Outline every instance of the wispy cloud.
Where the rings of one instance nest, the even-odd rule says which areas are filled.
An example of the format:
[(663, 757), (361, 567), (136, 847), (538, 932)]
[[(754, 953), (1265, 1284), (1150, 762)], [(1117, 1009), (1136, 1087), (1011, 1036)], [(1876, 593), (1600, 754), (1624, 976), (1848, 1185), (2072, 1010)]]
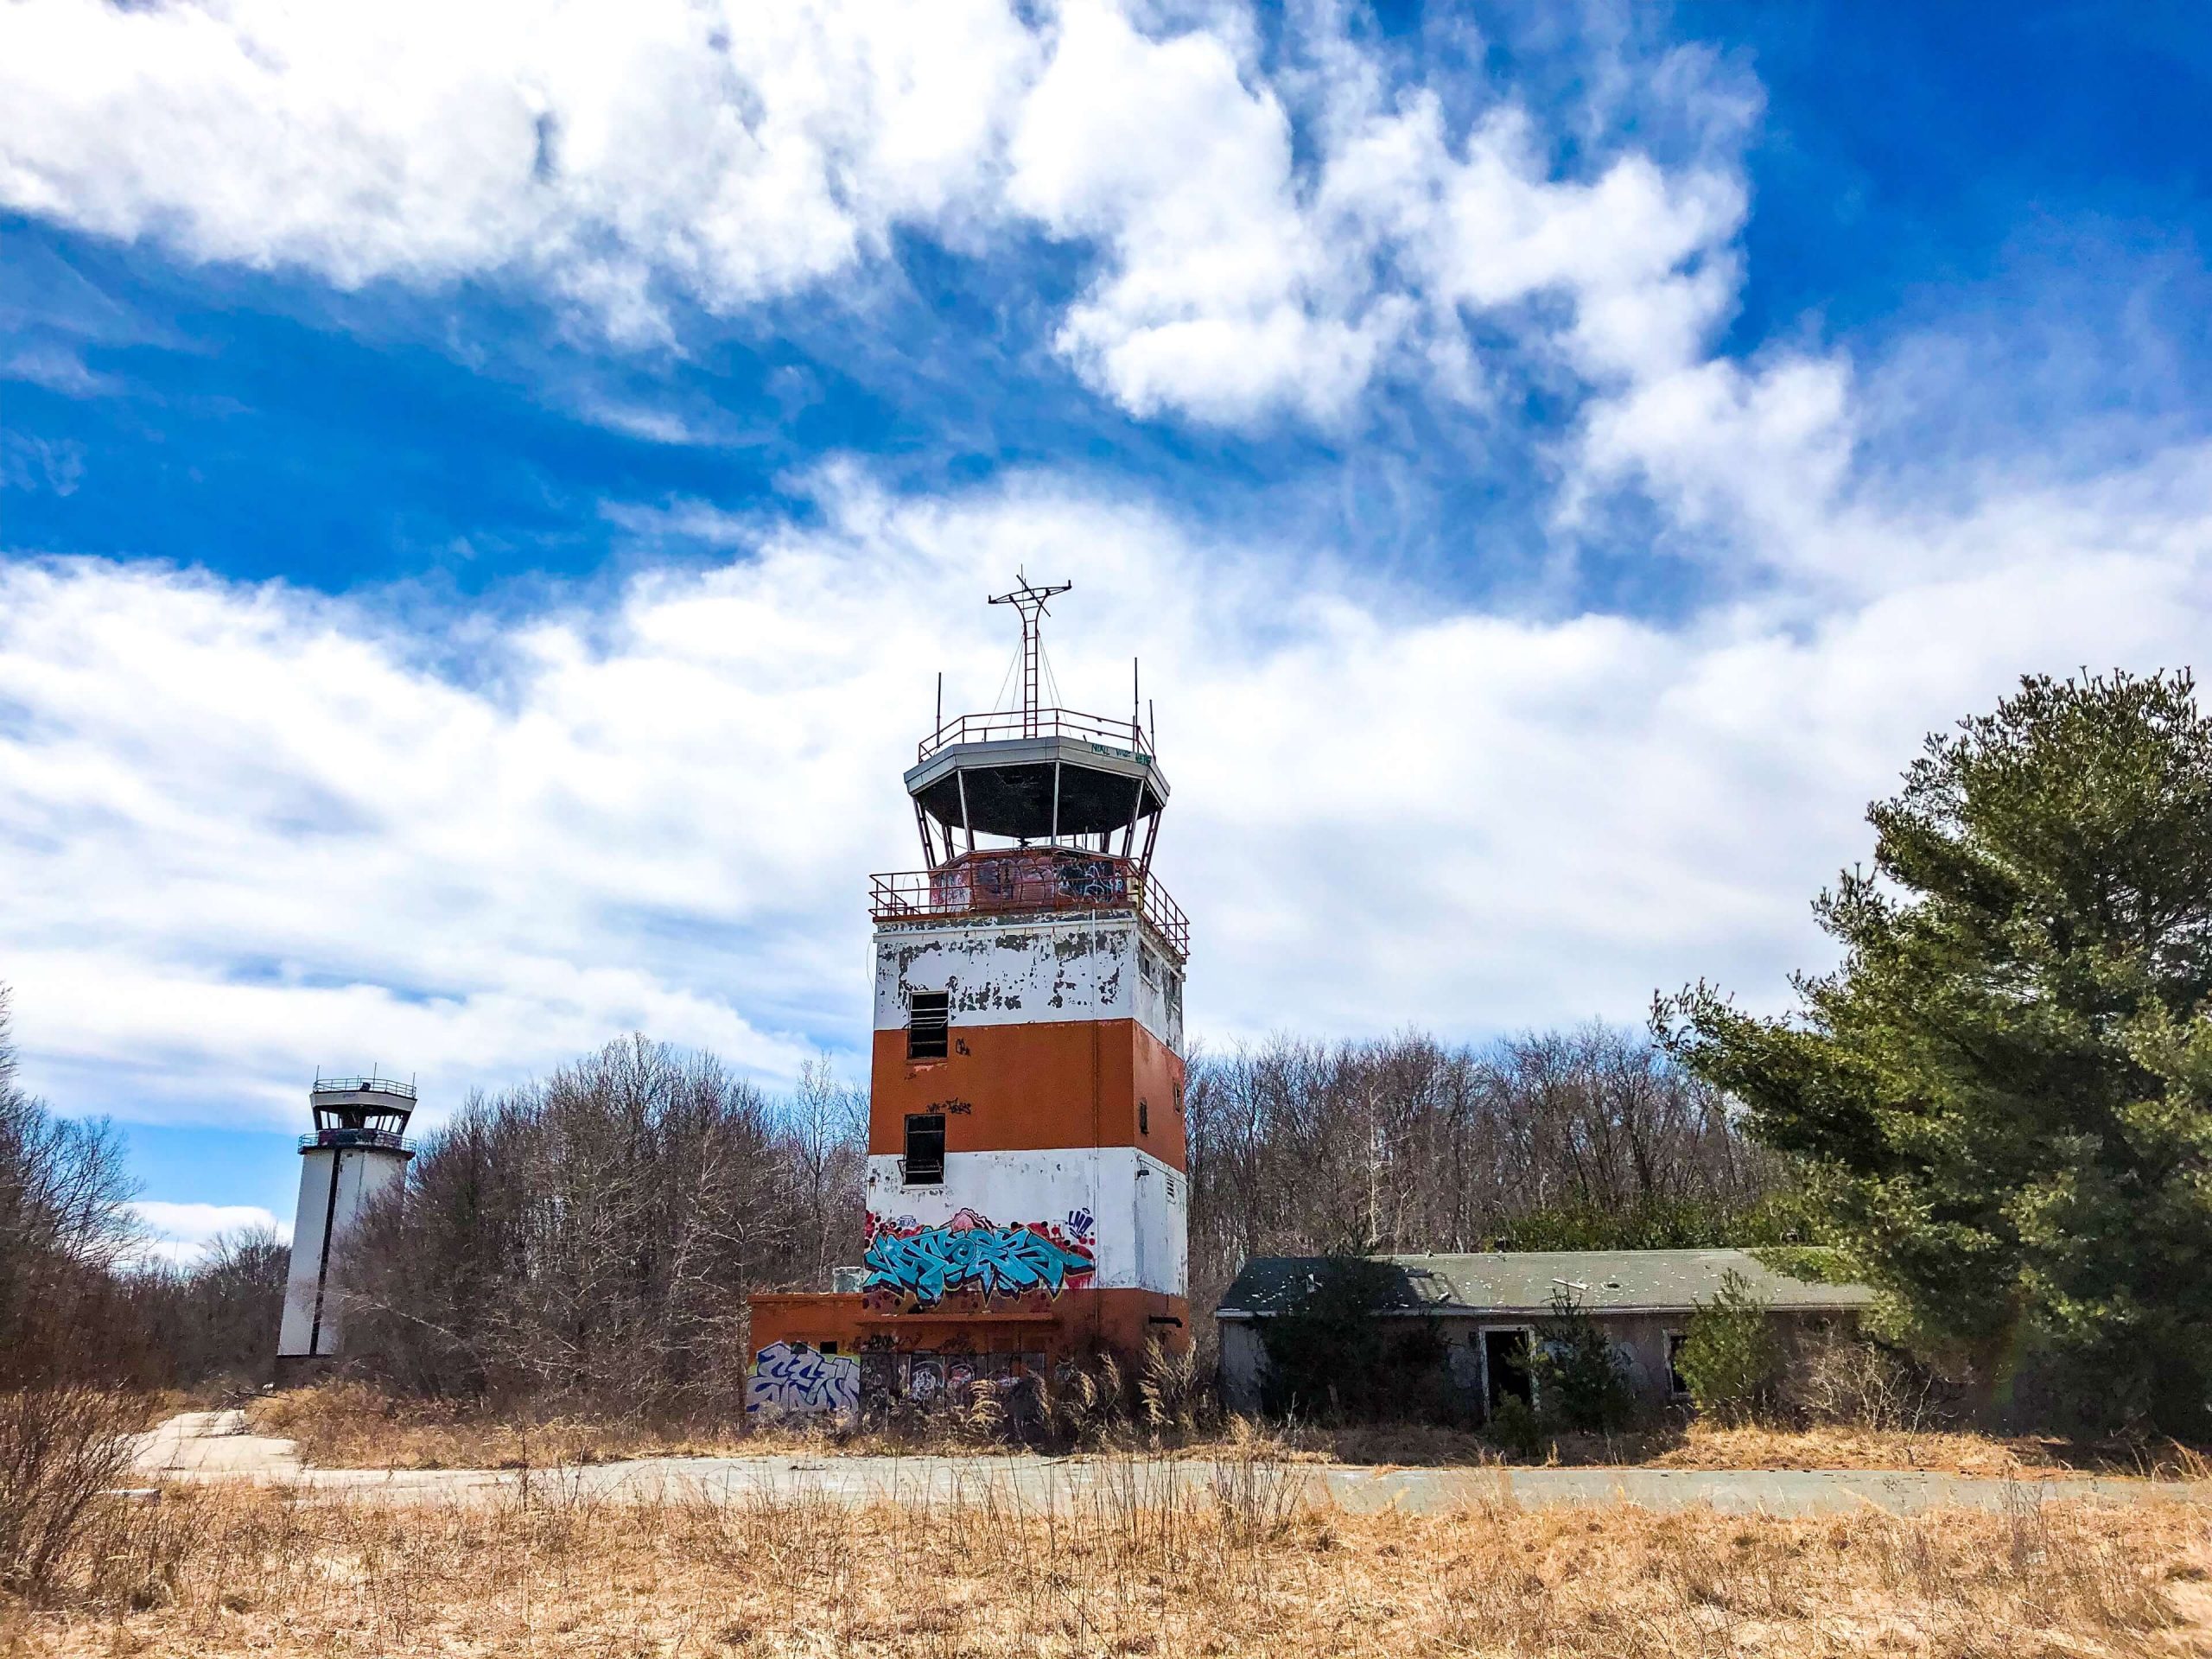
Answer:
[(39, 386), (67, 396), (79, 397), (107, 395), (119, 390), (122, 384), (114, 378), (92, 370), (76, 352), (52, 343), (25, 347), (0, 361), (0, 378)]
[(126, 1206), (143, 1234), (137, 1255), (145, 1261), (187, 1267), (200, 1258), (210, 1243), (221, 1236), (264, 1229), (288, 1242), (291, 1227), (259, 1206), (142, 1199)]

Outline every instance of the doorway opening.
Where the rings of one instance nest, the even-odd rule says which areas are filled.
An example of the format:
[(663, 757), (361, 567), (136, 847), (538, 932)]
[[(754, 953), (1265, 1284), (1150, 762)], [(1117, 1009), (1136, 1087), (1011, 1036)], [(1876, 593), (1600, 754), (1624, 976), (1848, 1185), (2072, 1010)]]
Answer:
[(1526, 1327), (1486, 1330), (1482, 1336), (1485, 1374), (1488, 1414), (1494, 1415), (1508, 1398), (1518, 1399), (1525, 1406), (1534, 1407), (1534, 1389), (1530, 1358), (1531, 1334)]

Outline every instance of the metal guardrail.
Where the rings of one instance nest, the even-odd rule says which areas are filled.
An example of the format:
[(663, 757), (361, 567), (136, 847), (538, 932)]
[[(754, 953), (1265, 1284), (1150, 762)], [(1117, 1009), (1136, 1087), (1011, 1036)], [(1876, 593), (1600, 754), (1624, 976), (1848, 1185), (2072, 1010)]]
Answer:
[(372, 1073), (365, 1077), (323, 1077), (318, 1074), (312, 1087), (311, 1093), (378, 1092), (410, 1100), (417, 1098), (415, 1083)]
[(962, 743), (1060, 737), (1093, 742), (1138, 759), (1152, 759), (1147, 735), (1139, 721), (1120, 720), (1058, 708), (963, 715), (942, 726), (918, 745), (918, 760), (925, 761), (945, 748)]
[(346, 1149), (369, 1147), (411, 1153), (416, 1150), (416, 1141), (392, 1132), (362, 1128), (329, 1128), (302, 1135), (297, 1140), (300, 1151), (321, 1148)]
[(1062, 849), (1022, 849), (982, 854), (931, 871), (880, 873), (871, 876), (871, 915), (875, 921), (921, 920), (980, 914), (1009, 914), (1104, 909), (1132, 911), (1155, 931), (1179, 958), (1188, 958), (1190, 931), (1188, 918), (1156, 880), (1126, 861), (1109, 855), (1074, 854)]

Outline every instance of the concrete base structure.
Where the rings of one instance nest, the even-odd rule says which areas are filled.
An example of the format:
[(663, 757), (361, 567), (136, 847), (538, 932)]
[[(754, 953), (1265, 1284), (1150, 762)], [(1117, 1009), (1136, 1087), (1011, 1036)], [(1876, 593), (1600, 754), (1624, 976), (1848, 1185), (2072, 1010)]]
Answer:
[(1180, 1297), (1134, 1290), (1068, 1290), (1055, 1299), (1014, 1306), (953, 1302), (924, 1312), (887, 1312), (871, 1306), (868, 1293), (763, 1294), (753, 1298), (748, 1414), (757, 1420), (829, 1414), (850, 1424), (868, 1409), (931, 1408), (967, 1404), (977, 1384), (1001, 1385), (1031, 1376), (1049, 1378), (1068, 1364), (1085, 1364), (1109, 1354), (1124, 1365), (1155, 1339), (1177, 1349), (1188, 1343), (1187, 1306)]

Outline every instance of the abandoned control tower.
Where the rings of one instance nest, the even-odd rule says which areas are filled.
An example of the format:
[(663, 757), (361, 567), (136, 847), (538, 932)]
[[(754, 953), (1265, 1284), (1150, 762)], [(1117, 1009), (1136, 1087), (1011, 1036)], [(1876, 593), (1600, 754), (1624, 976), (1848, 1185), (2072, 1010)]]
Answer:
[(311, 1375), (341, 1351), (340, 1292), (347, 1234), (375, 1200), (403, 1179), (414, 1148), (404, 1135), (416, 1101), (415, 1085), (373, 1074), (365, 1077), (315, 1078), (309, 1097), (315, 1131), (299, 1139), (302, 1175), (278, 1344), (277, 1380), (283, 1383)]
[(1040, 705), (1039, 619), (1065, 585), (1039, 588), (1027, 582), (991, 602), (1016, 608), (1022, 630), (1018, 709), (939, 721), (906, 773), (926, 868), (874, 876), (874, 987), (865, 1252), (856, 1288), (753, 1298), (749, 1413), (856, 1413), (866, 1402), (957, 1402), (983, 1382), (1047, 1373), (1058, 1363), (1104, 1351), (1130, 1363), (1154, 1337), (1179, 1348), (1189, 1341), (1182, 1007), (1188, 922), (1152, 878), (1151, 858), (1168, 791), (1137, 708), (1126, 721)]

